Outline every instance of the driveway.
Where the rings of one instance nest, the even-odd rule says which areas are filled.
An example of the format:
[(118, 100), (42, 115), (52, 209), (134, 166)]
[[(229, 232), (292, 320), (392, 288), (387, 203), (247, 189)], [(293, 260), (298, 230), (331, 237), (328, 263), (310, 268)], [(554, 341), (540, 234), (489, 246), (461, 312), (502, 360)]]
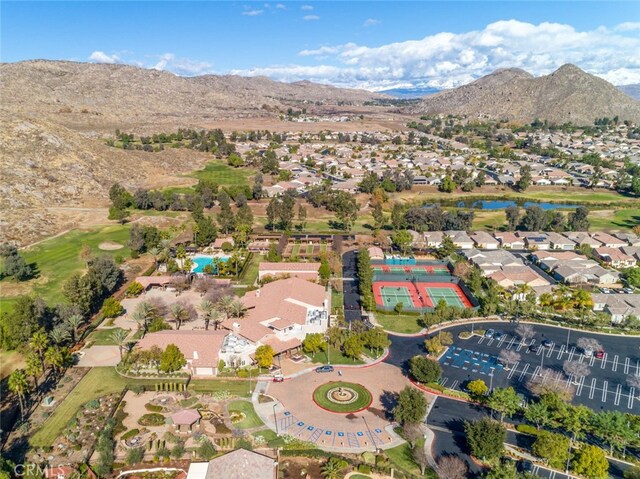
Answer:
[(343, 264), (343, 288), (344, 304), (345, 320), (349, 322), (361, 320), (359, 285), (357, 275), (357, 252), (353, 250), (344, 253), (342, 258)]
[(83, 354), (79, 359), (77, 366), (80, 367), (92, 367), (115, 366), (120, 362), (120, 355), (118, 346), (93, 346), (90, 348), (82, 350)]

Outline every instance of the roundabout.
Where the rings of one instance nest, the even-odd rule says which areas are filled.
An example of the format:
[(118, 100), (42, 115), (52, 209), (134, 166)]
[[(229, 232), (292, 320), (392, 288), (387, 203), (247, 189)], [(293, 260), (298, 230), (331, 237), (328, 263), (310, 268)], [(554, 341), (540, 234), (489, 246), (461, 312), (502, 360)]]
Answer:
[(372, 402), (372, 395), (364, 386), (354, 383), (340, 381), (326, 383), (316, 388), (313, 393), (313, 401), (320, 407), (328, 411), (336, 413), (352, 413), (361, 411), (369, 407)]

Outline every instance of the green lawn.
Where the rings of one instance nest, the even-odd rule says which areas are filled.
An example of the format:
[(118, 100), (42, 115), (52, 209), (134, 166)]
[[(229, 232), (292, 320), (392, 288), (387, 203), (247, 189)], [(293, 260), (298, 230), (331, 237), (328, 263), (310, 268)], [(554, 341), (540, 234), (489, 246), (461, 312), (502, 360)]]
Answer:
[(209, 380), (192, 380), (189, 384), (189, 389), (196, 393), (213, 393), (225, 391), (235, 397), (250, 397), (252, 391), (255, 386), (256, 382), (255, 380), (250, 383), (248, 380), (222, 380), (213, 379)]
[[(336, 382), (330, 382), (323, 384), (316, 388), (313, 394), (314, 401), (322, 408), (338, 413), (353, 413), (369, 406), (372, 400), (372, 395), (365, 387), (359, 384), (347, 382), (338, 381)], [(357, 393), (357, 397), (353, 402), (346, 404), (342, 404), (330, 400), (327, 396), (329, 392), (336, 388), (342, 388), (349, 389)]]
[(331, 303), (332, 311), (335, 315), (337, 311), (343, 311), (344, 307), (343, 300), (343, 293), (332, 288), (331, 291)]
[[(61, 236), (49, 240), (23, 251), (25, 259), (28, 263), (36, 263), (39, 273), (38, 277), (25, 283), (23, 294), (34, 293), (42, 298), (50, 305), (63, 301), (62, 285), (73, 273), (82, 271), (85, 267), (85, 260), (79, 257), (84, 244), (89, 246), (93, 255), (105, 255), (129, 257), (131, 251), (126, 245), (128, 238), (128, 226), (113, 225), (88, 231), (74, 230)], [(122, 244), (123, 248), (113, 251), (105, 251), (98, 248), (99, 243), (109, 241)], [(5, 311), (12, 307), (13, 299), (9, 294), (0, 300), (0, 310)], [(6, 289), (1, 286), (10, 281), (6, 279), (0, 283), (3, 294), (7, 294), (6, 291), (11, 289), (8, 284)]]
[(243, 271), (242, 272), (239, 279), (241, 283), (249, 287), (253, 286), (258, 278), (258, 274), (259, 266), (262, 256), (256, 253), (252, 253), (252, 255)]
[(252, 433), (252, 436), (257, 437), (262, 437), (267, 442), (268, 446), (272, 448), (283, 447), (285, 444), (284, 438), (277, 436), (275, 432), (269, 429), (265, 429)]
[[(89, 341), (93, 341), (95, 345), (116, 345), (112, 338), (112, 336), (116, 330), (124, 330), (121, 328), (112, 328), (108, 329), (95, 329), (87, 339)], [(128, 332), (129, 330), (125, 330)]]
[(392, 313), (384, 313), (376, 312), (375, 314), (376, 322), (380, 324), (385, 330), (393, 332), (408, 334), (416, 333), (420, 332), (423, 328), (418, 321), (419, 320), (418, 316), (399, 315)]
[[(414, 461), (412, 455), (412, 451), (408, 443), (405, 443), (401, 445), (384, 451), (384, 452), (391, 462), (399, 469), (421, 477), (419, 466)], [(427, 468), (425, 475), (425, 477), (436, 477), (431, 469)], [(419, 439), (416, 443), (416, 447), (424, 447), (424, 439)]]
[(229, 166), (224, 162), (219, 160), (215, 161), (209, 162), (204, 169), (193, 172), (188, 175), (199, 179), (212, 181), (221, 186), (238, 186), (249, 185), (249, 178), (255, 173), (254, 170), (246, 168), (234, 168)]
[(49, 447), (63, 430), (67, 424), (78, 412), (82, 405), (93, 399), (109, 394), (122, 391), (126, 385), (147, 384), (155, 384), (154, 380), (127, 379), (117, 374), (114, 368), (109, 367), (94, 368), (88, 372), (47, 420), (41, 429), (36, 432), (30, 440), (31, 447)]
[(600, 212), (596, 211), (592, 212), (589, 216), (590, 226), (590, 230), (602, 230), (625, 229), (630, 229), (640, 224), (640, 208), (629, 208), (627, 209), (617, 209), (613, 211), (609, 210)]
[(255, 412), (255, 411), (251, 402), (240, 400), (232, 401), (228, 406), (229, 413), (236, 412), (243, 413), (246, 417), (241, 421), (233, 424), (235, 427), (241, 429), (249, 429), (265, 425), (264, 424)]

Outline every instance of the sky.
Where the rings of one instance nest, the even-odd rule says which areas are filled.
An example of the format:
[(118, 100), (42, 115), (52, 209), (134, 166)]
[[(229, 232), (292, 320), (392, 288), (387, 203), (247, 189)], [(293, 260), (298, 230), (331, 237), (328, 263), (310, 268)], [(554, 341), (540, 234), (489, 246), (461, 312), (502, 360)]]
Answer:
[(438, 2), (333, 1), (244, 2), (240, 1), (200, 2), (178, 1), (102, 2), (64, 1), (38, 2), (1, 0), (0, 5), (0, 58), (4, 63), (33, 59), (67, 60), (100, 63), (121, 63), (168, 71), (185, 76), (208, 74), (264, 75), (280, 81), (308, 80), (345, 87), (356, 87), (377, 91), (393, 88), (450, 88), (470, 82), (499, 68), (518, 67), (537, 75), (548, 74), (566, 63), (572, 63), (617, 85), (640, 83), (640, 1), (554, 1), (460, 1)]

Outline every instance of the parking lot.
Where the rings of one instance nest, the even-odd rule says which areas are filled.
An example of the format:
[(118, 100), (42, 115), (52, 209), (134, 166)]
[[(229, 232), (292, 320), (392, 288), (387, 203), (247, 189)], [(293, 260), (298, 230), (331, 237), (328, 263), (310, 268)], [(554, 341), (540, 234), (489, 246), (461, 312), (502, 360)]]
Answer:
[[(457, 338), (461, 331), (470, 331), (471, 326), (457, 326), (447, 329), (453, 334), (454, 343), (440, 359), (443, 369), (441, 385), (460, 390), (469, 380), (482, 379), (492, 388), (512, 386), (529, 401), (530, 395), (525, 385), (532, 377), (539, 376), (545, 381), (555, 381), (575, 390), (574, 403), (583, 404), (595, 410), (617, 410), (624, 412), (640, 413), (640, 391), (627, 385), (627, 377), (640, 375), (640, 338), (599, 335), (534, 324), (535, 336), (529, 341), (524, 341), (514, 332), (517, 325), (506, 321), (475, 324), (474, 329), (494, 329), (502, 334), (499, 340), (495, 337), (474, 336), (465, 340)], [(404, 338), (392, 337), (392, 353), (389, 360), (402, 365), (405, 354), (420, 354), (422, 345), (415, 343), (424, 341), (424, 337), (416, 338)], [(563, 372), (563, 363), (567, 360), (588, 364), (591, 373), (579, 379), (562, 375), (549, 375), (549, 370)], [(595, 337), (602, 345), (605, 352), (602, 358), (586, 357), (576, 343), (579, 337)], [(521, 358), (507, 369), (501, 366), (497, 360), (501, 350), (510, 350), (519, 354)], [(540, 347), (534, 351), (529, 348), (529, 344), (540, 345), (544, 340), (553, 341), (552, 347)]]

